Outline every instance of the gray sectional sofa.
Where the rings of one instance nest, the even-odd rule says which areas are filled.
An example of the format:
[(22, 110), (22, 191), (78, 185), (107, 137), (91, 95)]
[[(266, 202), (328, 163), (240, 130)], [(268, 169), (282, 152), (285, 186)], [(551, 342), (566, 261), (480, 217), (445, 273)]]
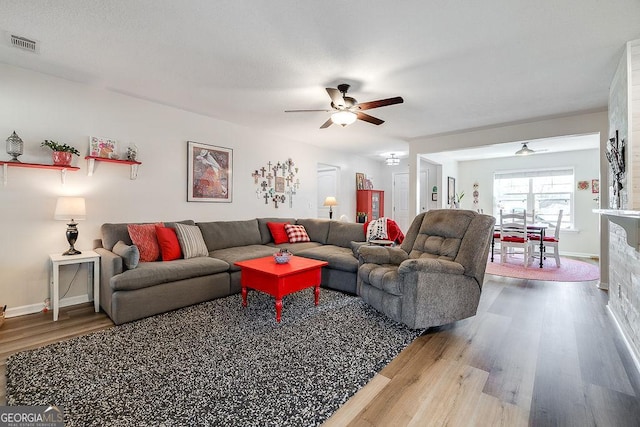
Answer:
[[(352, 294), (356, 294), (358, 262), (352, 247), (360, 245), (366, 240), (363, 225), (329, 220), (282, 218), (259, 218), (251, 220), (199, 222), (189, 220), (180, 222), (189, 225), (197, 225), (201, 231), (210, 256), (168, 261), (142, 262), (134, 269), (126, 269), (124, 259), (112, 251), (118, 240), (128, 245), (132, 244), (126, 223), (101, 225), (102, 238), (95, 249), (101, 256), (100, 305), (117, 325), (190, 305), (240, 292), (240, 269), (233, 264), (237, 261), (273, 255), (276, 251), (267, 222), (287, 222), (304, 226), (312, 242), (280, 244), (277, 248), (286, 248), (295, 255), (329, 262), (323, 269), (321, 286)], [(169, 228), (175, 223), (165, 223)]]

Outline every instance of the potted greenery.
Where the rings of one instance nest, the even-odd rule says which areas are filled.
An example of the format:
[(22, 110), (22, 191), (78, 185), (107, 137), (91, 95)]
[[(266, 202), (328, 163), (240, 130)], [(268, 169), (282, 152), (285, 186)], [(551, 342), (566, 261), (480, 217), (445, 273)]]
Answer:
[(79, 152), (76, 148), (69, 145), (65, 143), (59, 143), (55, 141), (45, 140), (41, 145), (41, 146), (50, 148), (53, 152), (52, 154), (53, 164), (57, 166), (70, 166), (72, 159), (72, 155), (74, 154), (79, 156)]

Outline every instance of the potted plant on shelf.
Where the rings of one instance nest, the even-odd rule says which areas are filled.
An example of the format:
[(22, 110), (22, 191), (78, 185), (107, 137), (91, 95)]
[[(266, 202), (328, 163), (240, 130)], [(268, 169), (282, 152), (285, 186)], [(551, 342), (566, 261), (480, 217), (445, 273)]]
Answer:
[(79, 156), (79, 152), (76, 148), (69, 145), (65, 143), (59, 143), (55, 141), (45, 140), (41, 145), (41, 146), (50, 148), (53, 152), (52, 154), (53, 164), (56, 166), (71, 166), (72, 156), (74, 154)]

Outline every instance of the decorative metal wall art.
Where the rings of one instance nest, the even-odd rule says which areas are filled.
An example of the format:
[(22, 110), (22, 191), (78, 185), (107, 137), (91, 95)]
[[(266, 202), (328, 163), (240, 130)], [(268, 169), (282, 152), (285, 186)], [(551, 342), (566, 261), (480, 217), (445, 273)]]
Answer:
[(293, 207), (293, 197), (300, 186), (300, 182), (297, 177), (298, 169), (292, 159), (290, 158), (284, 161), (270, 162), (254, 170), (251, 175), (254, 179), (254, 184), (257, 186), (256, 193), (258, 199), (264, 199), (265, 204), (272, 202), (276, 208), (288, 201), (289, 207)]
[(625, 169), (625, 147), (624, 140), (618, 140), (618, 130), (616, 130), (615, 137), (610, 139), (607, 145), (606, 156), (612, 171), (613, 179), (613, 193), (615, 206), (612, 206), (613, 209), (621, 209), (622, 202), (620, 193), (623, 188), (622, 182), (624, 177)]

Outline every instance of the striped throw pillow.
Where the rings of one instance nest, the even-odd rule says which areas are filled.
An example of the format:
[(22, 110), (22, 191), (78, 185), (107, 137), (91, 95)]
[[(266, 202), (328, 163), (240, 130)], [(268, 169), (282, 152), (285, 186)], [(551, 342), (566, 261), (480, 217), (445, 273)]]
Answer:
[(175, 225), (176, 234), (184, 257), (186, 259), (204, 256), (208, 256), (208, 251), (199, 227), (177, 223)]

